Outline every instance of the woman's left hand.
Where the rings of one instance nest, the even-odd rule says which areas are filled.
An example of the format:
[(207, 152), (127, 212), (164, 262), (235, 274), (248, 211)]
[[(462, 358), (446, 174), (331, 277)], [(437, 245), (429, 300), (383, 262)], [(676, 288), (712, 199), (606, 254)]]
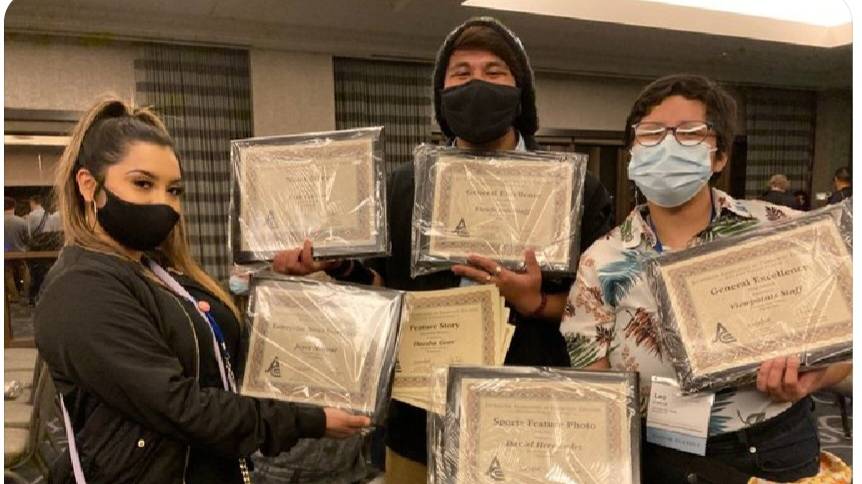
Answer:
[(823, 378), (828, 368), (817, 369), (799, 373), (800, 362), (797, 356), (774, 358), (761, 364), (758, 372), (756, 385), (759, 391), (766, 393), (776, 402), (795, 402), (820, 389), (822, 385)]

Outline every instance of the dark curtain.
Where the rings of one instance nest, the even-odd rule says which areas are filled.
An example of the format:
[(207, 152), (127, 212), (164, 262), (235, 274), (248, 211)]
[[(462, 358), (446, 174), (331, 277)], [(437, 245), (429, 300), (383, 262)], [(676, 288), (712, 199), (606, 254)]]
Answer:
[(188, 225), (189, 241), (192, 253), (210, 275), (222, 281), (228, 278), (231, 261), (228, 250), (229, 192), (230, 172), (230, 140), (250, 137), (252, 133), (252, 121), (249, 64), (248, 51), (213, 48), (204, 48), (154, 44), (143, 47), (141, 55), (135, 62), (137, 104), (152, 106), (162, 117), (175, 141), (183, 170), (186, 193), (183, 199), (183, 207)]
[(803, 189), (810, 193), (814, 150), (814, 139), (816, 108), (816, 93), (809, 91), (801, 91), (755, 88), (745, 90), (746, 106), (747, 160), (745, 198), (757, 198), (766, 190), (769, 178), (775, 174), (785, 174), (790, 181), (792, 191)]
[(431, 65), (414, 63), (334, 58), (336, 129), (345, 129), (372, 126), (384, 126), (385, 163), (388, 172), (400, 163), (412, 162), (415, 145), (431, 141), (432, 112)]

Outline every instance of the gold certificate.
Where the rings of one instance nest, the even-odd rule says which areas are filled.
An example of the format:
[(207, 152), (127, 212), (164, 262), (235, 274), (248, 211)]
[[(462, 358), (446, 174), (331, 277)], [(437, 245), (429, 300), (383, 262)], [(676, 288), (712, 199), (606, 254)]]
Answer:
[(735, 372), (749, 373), (762, 362), (775, 357), (800, 354), (804, 365), (812, 355), (835, 353), (850, 347), (852, 340), (852, 260), (835, 222), (828, 215), (804, 219), (768, 234), (750, 238), (737, 243), (716, 243), (692, 249), (693, 257), (682, 253), (657, 263), (666, 296), (665, 319), (672, 322), (669, 342), (671, 350), (680, 352), (684, 366), (678, 368), (683, 389), (689, 391), (701, 388), (717, 388), (726, 375), (731, 381)]
[[(564, 272), (569, 270), (577, 252), (577, 235), (583, 176), (583, 168), (576, 159), (564, 155), (555, 159), (535, 154), (498, 153), (484, 157), (455, 150), (439, 149), (427, 182), (433, 187), (421, 203), (428, 203), (428, 219), (419, 221), (418, 228), (423, 235), (420, 260), (463, 261), (470, 254), (484, 255), (509, 266), (518, 266), (522, 263), (524, 250), (531, 248), (536, 250), (538, 260), (543, 269)], [(423, 197), (421, 189), (416, 196)]]
[(637, 400), (632, 391), (632, 378), (610, 380), (535, 378), (524, 377), (506, 379), (464, 378), (460, 380), (457, 468), (455, 482), (491, 484), (502, 482), (534, 483), (561, 482), (594, 483), (638, 483), (637, 464), (632, 460), (638, 458), (636, 439), (640, 439), (639, 431), (633, 426), (638, 423), (629, 404)]
[(253, 280), (250, 315), (252, 328), (249, 345), (249, 353), (241, 391), (244, 395), (343, 408), (370, 415), (375, 414), (388, 385), (394, 358), (398, 320), (400, 316), (401, 294), (396, 291), (380, 290), (273, 276)]
[(301, 246), (306, 238), (312, 241), (317, 256), (353, 255), (385, 252), (385, 234), (381, 175), (376, 157), (379, 141), (379, 130), (364, 129), (326, 134), (278, 137), (235, 141), (232, 153), (235, 177), (234, 192), (235, 252), (240, 260), (267, 260), (279, 251)]
[(412, 292), (405, 295), (398, 354), (392, 393), (392, 397), (427, 410), (430, 405), (431, 374), (434, 367), (452, 364), (468, 364), (497, 365), (502, 364), (514, 327), (508, 324), (508, 313), (505, 309), (497, 287), (492, 285), (481, 285), (435, 291)]

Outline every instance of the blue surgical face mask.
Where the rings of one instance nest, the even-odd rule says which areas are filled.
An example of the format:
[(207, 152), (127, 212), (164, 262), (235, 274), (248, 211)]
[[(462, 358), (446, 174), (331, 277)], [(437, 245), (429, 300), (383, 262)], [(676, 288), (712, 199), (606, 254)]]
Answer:
[(235, 275), (231, 275), (229, 279), (229, 284), (230, 292), (236, 295), (247, 295), (249, 291), (249, 278)]
[(635, 144), (631, 151), (631, 160), (628, 167), (628, 178), (633, 181), (648, 200), (661, 207), (677, 207), (692, 199), (710, 179), (712, 173), (711, 153), (716, 150), (704, 142), (694, 146), (681, 146), (672, 135), (668, 134), (659, 145), (648, 147)]

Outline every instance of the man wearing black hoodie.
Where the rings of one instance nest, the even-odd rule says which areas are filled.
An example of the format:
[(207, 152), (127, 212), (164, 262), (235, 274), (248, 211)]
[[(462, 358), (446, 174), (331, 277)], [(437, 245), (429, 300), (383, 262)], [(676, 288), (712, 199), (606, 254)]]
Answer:
[[(441, 272), (410, 278), (411, 224), (414, 195), (413, 164), (405, 164), (394, 171), (388, 185), (388, 209), (392, 256), (367, 261), (315, 262), (309, 242), (302, 248), (280, 253), (273, 262), (274, 270), (297, 275), (323, 270), (341, 280), (412, 291), (444, 289), (462, 285), (466, 279), (496, 283), (514, 311), (510, 322), (517, 327), (504, 363), (510, 365), (571, 366), (565, 344), (559, 330), (559, 323), (572, 279), (553, 279), (542, 276), (532, 252), (525, 254), (527, 271), (520, 273), (496, 268), (496, 263), (486, 258), (471, 259), (472, 265), (455, 266), (452, 272)], [(538, 128), (533, 72), (522, 43), (509, 29), (494, 19), (485, 17), (470, 19), (450, 33), (439, 50), (433, 75), (434, 105), (438, 124), (451, 143), (458, 147), (488, 150), (536, 150), (537, 146), (534, 136)], [(426, 483), (426, 411), (393, 399), (390, 405), (386, 426), (387, 460), (386, 481), (402, 484)], [(594, 176), (588, 174), (585, 180), (580, 238), (581, 248), (585, 249), (611, 228), (611, 209), (609, 195)]]

